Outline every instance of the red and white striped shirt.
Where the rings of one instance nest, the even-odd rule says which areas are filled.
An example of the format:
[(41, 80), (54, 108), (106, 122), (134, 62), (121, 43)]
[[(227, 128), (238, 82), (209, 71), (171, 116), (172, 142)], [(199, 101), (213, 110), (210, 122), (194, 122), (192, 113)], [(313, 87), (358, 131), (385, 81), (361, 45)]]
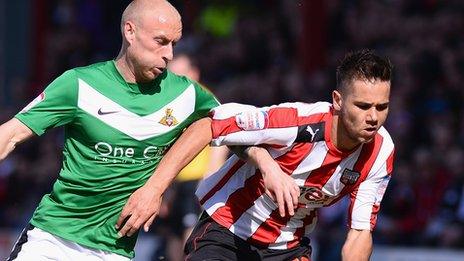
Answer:
[(265, 144), (270, 154), (278, 163), (282, 170), (293, 177), (300, 189), (299, 205), (292, 217), (280, 217), (277, 205), (266, 195), (261, 172), (252, 165), (233, 155), (219, 171), (202, 181), (197, 189), (196, 194), (207, 213), (218, 223), (228, 228), (232, 233), (253, 244), (274, 249), (285, 249), (297, 246), (302, 236), (311, 232), (317, 221), (316, 209), (333, 204), (348, 194), (351, 200), (349, 211), (349, 227), (356, 229), (374, 229), (378, 210), (392, 172), (394, 145), (391, 138), (385, 128), (380, 128), (373, 141), (362, 145), (350, 152), (341, 152), (332, 143), (330, 137), (333, 113), (331, 103), (320, 102), (312, 104), (296, 103), (288, 103), (262, 108), (232, 103), (223, 105), (214, 109), (212, 126), (213, 134), (212, 145), (252, 145)]

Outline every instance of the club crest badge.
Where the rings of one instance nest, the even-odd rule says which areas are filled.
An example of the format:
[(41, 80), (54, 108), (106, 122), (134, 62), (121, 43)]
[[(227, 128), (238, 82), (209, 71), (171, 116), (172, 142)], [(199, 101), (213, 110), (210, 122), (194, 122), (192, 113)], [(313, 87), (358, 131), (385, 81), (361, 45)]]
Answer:
[(167, 108), (165, 112), (165, 116), (163, 116), (161, 120), (158, 122), (161, 124), (169, 127), (177, 125), (178, 123), (177, 119), (172, 115), (173, 111), (173, 109)]
[(340, 178), (340, 182), (344, 184), (345, 185), (354, 185), (358, 180), (360, 176), (360, 173), (349, 169), (345, 168)]

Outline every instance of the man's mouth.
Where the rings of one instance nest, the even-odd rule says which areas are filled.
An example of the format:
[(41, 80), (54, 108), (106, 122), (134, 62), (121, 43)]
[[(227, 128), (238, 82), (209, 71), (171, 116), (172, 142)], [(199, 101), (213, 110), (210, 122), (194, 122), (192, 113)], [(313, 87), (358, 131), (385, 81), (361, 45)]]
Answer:
[(370, 134), (372, 134), (377, 131), (377, 128), (375, 127), (370, 127), (363, 129)]
[(163, 67), (154, 67), (154, 68), (156, 72), (156, 73), (160, 74), (166, 69)]

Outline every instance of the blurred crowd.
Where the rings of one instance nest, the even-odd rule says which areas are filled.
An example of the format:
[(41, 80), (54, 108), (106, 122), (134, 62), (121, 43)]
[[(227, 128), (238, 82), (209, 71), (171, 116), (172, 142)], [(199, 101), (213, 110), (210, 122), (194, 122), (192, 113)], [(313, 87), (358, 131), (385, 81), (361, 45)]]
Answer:
[[(336, 1), (289, 0), (209, 1), (171, 1), (179, 10), (183, 17), (184, 32), (176, 51), (187, 53), (195, 60), (201, 70), (201, 82), (215, 93), (221, 102), (240, 102), (260, 106), (289, 101), (310, 102), (329, 99), (335, 84), (335, 66), (347, 51), (363, 48), (373, 48), (378, 54), (390, 57), (394, 67), (390, 112), (386, 125), (396, 144), (396, 156), (393, 177), (384, 199), (374, 234), (374, 243), (393, 245), (457, 248), (464, 249), (464, 130), (464, 15), (464, 2), (457, 0), (444, 1), (430, 0)], [(43, 48), (41, 61), (36, 62), (35, 74), (11, 80), (9, 84), (9, 103), (1, 105), (0, 121), (4, 122), (41, 91), (46, 84), (66, 69), (116, 57), (121, 39), (119, 32), (119, 17), (128, 1), (112, 1), (111, 5), (97, 0), (49, 1), (45, 9), (47, 15), (40, 44)], [(43, 194), (49, 191), (60, 167), (62, 132), (57, 130), (23, 144), (6, 160), (0, 164), (0, 227), (23, 227)], [(347, 202), (320, 211), (319, 226), (314, 235), (319, 243), (320, 260), (331, 260), (334, 247), (345, 240)]]

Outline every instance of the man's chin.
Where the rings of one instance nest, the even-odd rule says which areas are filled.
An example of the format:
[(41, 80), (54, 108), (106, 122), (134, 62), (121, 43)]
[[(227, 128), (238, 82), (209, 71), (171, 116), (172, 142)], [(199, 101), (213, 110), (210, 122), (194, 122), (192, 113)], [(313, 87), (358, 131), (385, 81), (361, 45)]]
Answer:
[(368, 137), (364, 137), (360, 138), (360, 142), (363, 143), (363, 144), (372, 142), (374, 140), (375, 134), (374, 136)]
[(148, 74), (141, 75), (141, 76), (137, 78), (137, 83), (149, 83), (156, 79), (159, 75), (160, 74), (150, 73), (146, 73)]

